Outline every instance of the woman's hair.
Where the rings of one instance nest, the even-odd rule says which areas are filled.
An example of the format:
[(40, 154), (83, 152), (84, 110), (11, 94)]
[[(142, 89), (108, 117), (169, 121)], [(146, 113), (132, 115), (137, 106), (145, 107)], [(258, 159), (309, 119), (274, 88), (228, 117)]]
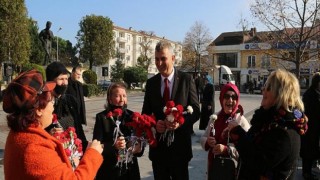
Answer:
[(300, 87), (299, 82), (295, 75), (285, 70), (279, 69), (277, 69), (270, 74), (266, 82), (265, 86), (266, 90), (271, 92), (273, 95), (275, 99), (276, 103), (276, 107), (278, 110), (281, 106), (282, 107), (288, 111), (292, 111), (292, 108), (296, 108), (302, 111), (304, 111), (304, 106), (300, 96)]
[(109, 101), (113, 92), (114, 89), (121, 88), (125, 90), (127, 89), (127, 87), (125, 83), (121, 82), (113, 82), (109, 87), (107, 91), (107, 103), (109, 106)]
[(19, 110), (11, 114), (7, 115), (7, 123), (9, 127), (10, 128), (14, 131), (20, 131), (24, 130), (32, 125), (38, 126), (39, 124), (38, 118), (37, 118), (36, 114), (36, 110), (42, 109), (46, 108), (47, 104), (50, 102), (52, 97), (51, 92), (46, 91), (48, 92), (44, 92), (41, 94), (37, 95), (37, 101), (35, 104), (34, 108), (22, 110)]

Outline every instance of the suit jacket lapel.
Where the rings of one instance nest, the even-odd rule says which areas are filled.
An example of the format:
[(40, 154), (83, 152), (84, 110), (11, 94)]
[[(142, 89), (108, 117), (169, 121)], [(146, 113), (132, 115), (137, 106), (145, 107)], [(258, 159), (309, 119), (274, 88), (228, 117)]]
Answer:
[(179, 82), (179, 75), (177, 70), (175, 69), (174, 79), (174, 83), (172, 89), (171, 99), (174, 100), (175, 98), (175, 97), (177, 90)]

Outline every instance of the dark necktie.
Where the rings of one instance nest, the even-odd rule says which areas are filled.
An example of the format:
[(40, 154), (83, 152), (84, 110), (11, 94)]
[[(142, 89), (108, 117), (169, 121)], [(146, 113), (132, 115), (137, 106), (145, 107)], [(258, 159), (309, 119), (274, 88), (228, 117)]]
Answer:
[(169, 82), (167, 78), (164, 79), (164, 85), (165, 83), (164, 89), (163, 98), (165, 102), (169, 101), (170, 97), (170, 91), (168, 82)]

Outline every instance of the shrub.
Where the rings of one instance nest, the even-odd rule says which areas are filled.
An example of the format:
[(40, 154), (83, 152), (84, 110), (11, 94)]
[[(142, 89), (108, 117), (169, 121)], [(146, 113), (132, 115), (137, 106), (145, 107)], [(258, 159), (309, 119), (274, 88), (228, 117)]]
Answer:
[(32, 69), (36, 69), (37, 70), (42, 74), (44, 81), (46, 81), (46, 76), (44, 67), (40, 65), (31, 63), (27, 63), (27, 64), (22, 65), (21, 70), (21, 72), (27, 71)]
[(84, 70), (82, 77), (83, 75), (83, 79), (86, 84), (97, 84), (97, 75), (94, 71), (90, 70), (86, 70), (85, 72)]
[(85, 96), (89, 97), (94, 96), (96, 96), (102, 93), (102, 90), (98, 85), (94, 84), (83, 84), (83, 89)]

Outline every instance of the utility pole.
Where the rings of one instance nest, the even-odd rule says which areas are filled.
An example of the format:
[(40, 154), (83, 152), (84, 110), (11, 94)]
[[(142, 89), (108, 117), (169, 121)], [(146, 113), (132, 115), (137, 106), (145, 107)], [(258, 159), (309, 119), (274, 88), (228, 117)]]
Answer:
[(59, 48), (58, 43), (59, 45), (58, 38), (58, 32), (63, 29), (60, 27), (57, 32), (57, 37), (56, 35), (57, 39), (57, 42), (56, 40), (57, 45), (56, 56), (56, 61), (60, 61), (58, 60), (59, 58), (58, 59), (59, 54), (58, 52), (59, 52), (58, 46)]

